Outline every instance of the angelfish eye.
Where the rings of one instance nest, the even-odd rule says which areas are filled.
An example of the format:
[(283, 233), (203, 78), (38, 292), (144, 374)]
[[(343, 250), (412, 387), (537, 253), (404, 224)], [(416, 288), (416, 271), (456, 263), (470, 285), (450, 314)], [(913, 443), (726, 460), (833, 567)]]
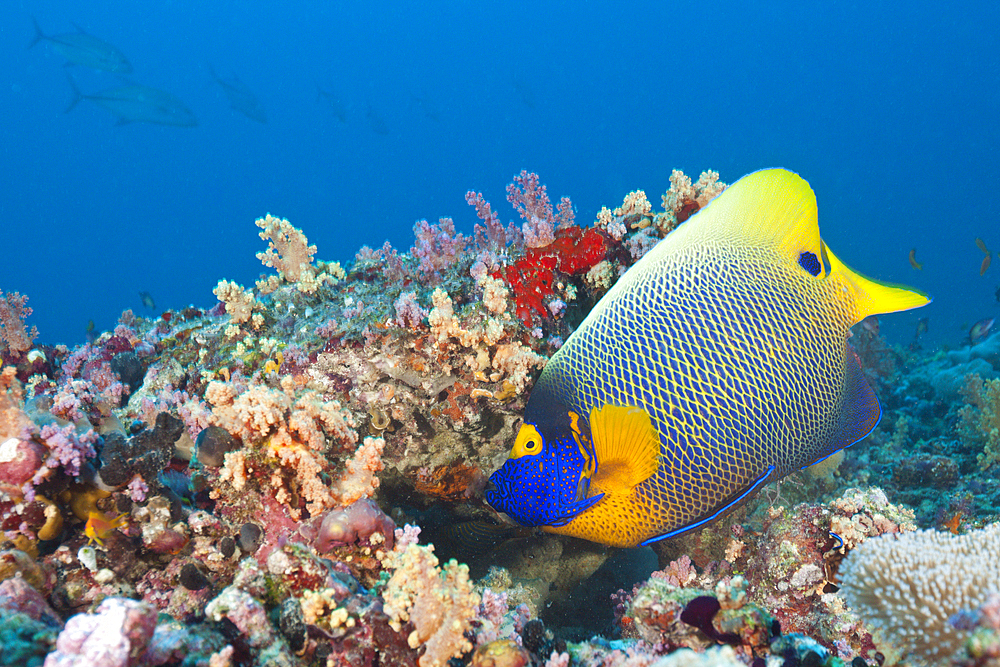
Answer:
[(538, 443), (534, 440), (530, 440), (525, 443), (525, 449), (529, 451), (533, 451), (536, 447)]

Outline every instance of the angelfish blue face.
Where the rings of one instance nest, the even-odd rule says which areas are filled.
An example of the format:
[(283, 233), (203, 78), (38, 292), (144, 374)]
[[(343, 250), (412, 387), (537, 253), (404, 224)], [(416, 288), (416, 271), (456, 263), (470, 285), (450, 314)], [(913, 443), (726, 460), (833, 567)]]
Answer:
[(593, 472), (593, 456), (577, 433), (571, 433), (562, 438), (547, 441), (533, 424), (524, 423), (521, 427), (508, 460), (492, 474), (485, 495), (487, 502), (499, 512), (505, 513), (523, 526), (560, 526), (567, 523), (580, 512), (597, 502), (602, 496), (585, 498)]

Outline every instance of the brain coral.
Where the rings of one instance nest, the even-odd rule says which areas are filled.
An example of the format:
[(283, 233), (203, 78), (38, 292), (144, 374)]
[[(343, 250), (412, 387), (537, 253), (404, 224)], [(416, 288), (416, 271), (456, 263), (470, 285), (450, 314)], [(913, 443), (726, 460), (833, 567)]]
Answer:
[(961, 650), (970, 632), (959, 628), (970, 626), (961, 619), (976, 614), (991, 592), (1000, 587), (1000, 524), (994, 524), (960, 536), (929, 530), (889, 535), (868, 539), (849, 553), (841, 567), (842, 591), (847, 602), (870, 625), (882, 631), (883, 635), (917, 658), (930, 664), (944, 664)]

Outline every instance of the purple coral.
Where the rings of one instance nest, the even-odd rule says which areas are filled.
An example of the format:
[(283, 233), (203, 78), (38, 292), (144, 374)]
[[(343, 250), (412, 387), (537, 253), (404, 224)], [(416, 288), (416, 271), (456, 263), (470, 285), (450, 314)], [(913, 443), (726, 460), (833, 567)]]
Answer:
[(79, 614), (69, 619), (57, 640), (56, 651), (48, 655), (45, 661), (45, 667), (130, 667), (144, 663), (143, 657), (156, 626), (157, 610), (151, 605), (145, 602), (113, 597), (104, 600), (94, 614)]
[(425, 220), (419, 220), (414, 226), (416, 241), (411, 251), (414, 257), (420, 260), (418, 270), (427, 277), (434, 277), (442, 270), (454, 264), (467, 247), (469, 241), (461, 234), (456, 232), (454, 222), (451, 218), (440, 218), (438, 224), (432, 224)]
[(41, 437), (49, 450), (49, 457), (45, 465), (51, 469), (55, 465), (61, 465), (69, 476), (79, 476), (81, 466), (86, 460), (96, 456), (96, 452), (93, 446), (97, 441), (98, 437), (91, 428), (82, 434), (78, 434), (75, 425), (71, 424), (61, 427), (50, 423), (41, 428)]
[(394, 309), (396, 313), (396, 324), (401, 327), (406, 327), (415, 328), (420, 326), (428, 315), (428, 311), (420, 306), (416, 299), (416, 292), (411, 291), (403, 293), (398, 297), (394, 303)]

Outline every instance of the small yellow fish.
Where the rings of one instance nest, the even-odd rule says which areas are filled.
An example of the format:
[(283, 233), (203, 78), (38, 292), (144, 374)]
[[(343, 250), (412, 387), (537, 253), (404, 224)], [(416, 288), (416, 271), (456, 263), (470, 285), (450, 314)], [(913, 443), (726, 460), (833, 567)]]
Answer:
[(909, 251), (909, 262), (912, 268), (919, 270), (923, 270), (923, 264), (916, 261), (915, 256), (916, 249), (914, 248)]
[(88, 520), (85, 527), (85, 534), (89, 539), (90, 545), (94, 542), (103, 547), (103, 540), (114, 530), (122, 526), (124, 523), (126, 515), (123, 513), (112, 519), (100, 512), (90, 511)]

